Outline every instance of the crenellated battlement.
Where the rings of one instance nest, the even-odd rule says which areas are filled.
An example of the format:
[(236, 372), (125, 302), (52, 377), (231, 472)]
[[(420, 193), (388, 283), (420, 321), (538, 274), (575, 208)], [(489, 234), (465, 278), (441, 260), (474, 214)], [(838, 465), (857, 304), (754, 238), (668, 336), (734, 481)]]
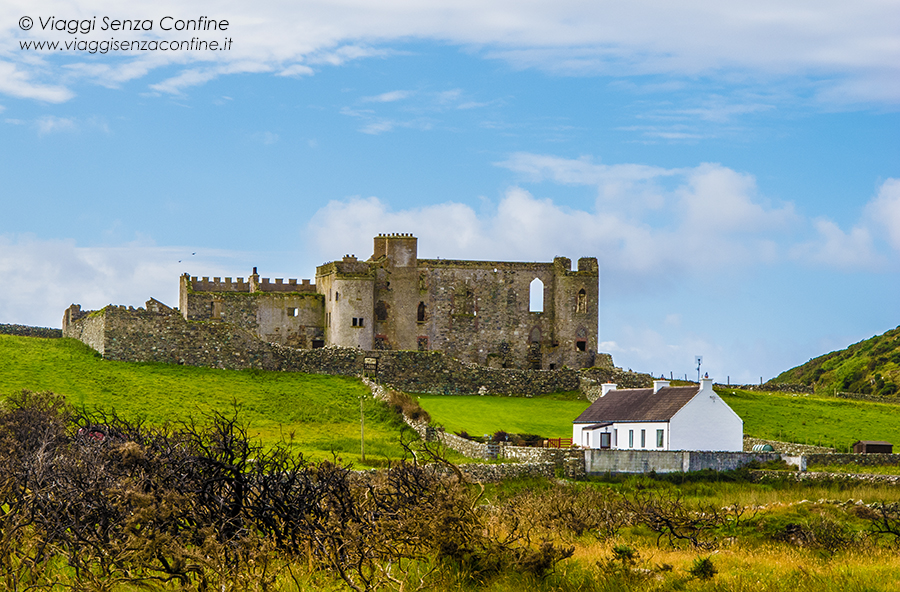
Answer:
[(291, 278), (286, 280), (282, 278), (260, 278), (257, 282), (247, 281), (241, 276), (234, 280), (230, 277), (207, 277), (187, 276), (190, 289), (195, 292), (243, 292), (250, 293), (255, 284), (255, 291), (268, 292), (316, 292), (315, 284), (308, 279), (299, 280)]

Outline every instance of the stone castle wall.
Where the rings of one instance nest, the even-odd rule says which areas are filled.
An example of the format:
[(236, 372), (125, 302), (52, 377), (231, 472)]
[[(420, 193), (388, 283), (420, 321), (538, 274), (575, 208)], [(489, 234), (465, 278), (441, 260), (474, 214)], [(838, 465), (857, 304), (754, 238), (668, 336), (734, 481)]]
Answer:
[[(136, 309), (111, 305), (99, 311), (83, 312), (75, 305), (68, 310), (64, 322), (64, 336), (80, 339), (108, 359), (123, 361), (158, 362), (230, 369), (258, 369), (355, 376), (367, 374), (402, 391), (434, 394), (465, 395), (488, 393), (528, 396), (560, 391), (578, 390), (582, 382), (582, 373), (569, 368), (537, 371), (491, 368), (461, 362), (439, 352), (397, 351), (369, 351), (346, 348), (297, 349), (262, 341), (248, 331), (237, 330), (231, 325), (213, 321), (186, 321), (179, 312), (151, 300), (146, 308)], [(615, 368), (590, 369), (591, 376), (619, 374), (628, 381), (650, 384), (650, 376), (623, 372)]]

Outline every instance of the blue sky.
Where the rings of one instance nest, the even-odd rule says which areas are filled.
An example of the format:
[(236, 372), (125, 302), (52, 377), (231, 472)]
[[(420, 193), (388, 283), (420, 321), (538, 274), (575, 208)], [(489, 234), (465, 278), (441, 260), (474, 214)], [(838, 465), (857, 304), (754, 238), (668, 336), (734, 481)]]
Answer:
[[(56, 326), (70, 302), (96, 309), (110, 303), (139, 306), (151, 296), (176, 304), (178, 274), (244, 277), (255, 264), (264, 276), (313, 278), (315, 266), (348, 253), (369, 257), (372, 235), (405, 231), (418, 235), (420, 256), (512, 260), (597, 256), (601, 264), (600, 342), (620, 366), (653, 373), (692, 373), (694, 355), (704, 355), (704, 369), (720, 381), (753, 382), (900, 324), (900, 6), (895, 2), (551, 2), (335, 2), (154, 2), (122, 9), (105, 2), (5, 2), (0, 14), (0, 322)], [(230, 51), (147, 51), (99, 53), (21, 49), (28, 41), (184, 40), (232, 38)], [(228, 31), (160, 31), (162, 17), (193, 18), (228, 19)], [(41, 28), (46, 19), (96, 19), (97, 28), (85, 34)], [(99, 31), (103, 17), (152, 20), (152, 31)], [(19, 27), (23, 16), (33, 18), (30, 31)]]

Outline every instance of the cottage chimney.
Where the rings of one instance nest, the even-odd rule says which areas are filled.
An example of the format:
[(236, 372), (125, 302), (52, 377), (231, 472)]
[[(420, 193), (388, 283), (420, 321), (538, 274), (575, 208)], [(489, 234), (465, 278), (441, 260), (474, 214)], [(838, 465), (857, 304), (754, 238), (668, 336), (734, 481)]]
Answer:
[(617, 390), (617, 383), (603, 383), (601, 386), (601, 398), (607, 394), (612, 391)]
[(700, 391), (706, 391), (713, 392), (713, 379), (708, 377), (708, 375), (700, 380)]
[(667, 380), (653, 380), (653, 394), (657, 393), (660, 389), (669, 387), (671, 383)]

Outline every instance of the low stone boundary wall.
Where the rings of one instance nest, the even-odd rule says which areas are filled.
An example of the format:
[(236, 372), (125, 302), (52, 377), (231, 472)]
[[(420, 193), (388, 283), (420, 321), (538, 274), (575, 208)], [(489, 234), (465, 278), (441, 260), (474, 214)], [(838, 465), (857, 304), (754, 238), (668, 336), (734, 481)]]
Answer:
[(845, 473), (811, 472), (784, 471), (750, 470), (750, 479), (755, 482), (786, 481), (802, 482), (807, 481), (838, 481), (892, 484), (900, 484), (900, 475), (866, 474), (857, 473), (853, 474)]
[(809, 445), (756, 438), (748, 436), (744, 436), (743, 445), (744, 452), (751, 452), (754, 445), (761, 444), (768, 444), (772, 446), (776, 452), (792, 455), (827, 454), (835, 453), (833, 448), (819, 446)]
[(697, 471), (708, 469), (724, 471), (737, 469), (753, 461), (764, 462), (781, 459), (781, 455), (777, 453), (682, 451), (615, 450), (588, 449), (583, 451), (586, 474), (621, 473), (647, 473), (653, 471), (660, 473)]
[(19, 336), (47, 338), (62, 338), (62, 330), (53, 328), (37, 327), (15, 324), (0, 324), (0, 334), (14, 335)]
[(900, 465), (900, 454), (893, 454), (879, 453), (865, 454), (838, 453), (834, 454), (806, 454), (805, 456), (807, 465), (838, 465), (857, 464), (863, 466)]
[(524, 477), (539, 477), (554, 478), (556, 467), (555, 463), (540, 463), (474, 464), (463, 464), (458, 466), (462, 473), (471, 480), (485, 482), (499, 482), (505, 479)]

